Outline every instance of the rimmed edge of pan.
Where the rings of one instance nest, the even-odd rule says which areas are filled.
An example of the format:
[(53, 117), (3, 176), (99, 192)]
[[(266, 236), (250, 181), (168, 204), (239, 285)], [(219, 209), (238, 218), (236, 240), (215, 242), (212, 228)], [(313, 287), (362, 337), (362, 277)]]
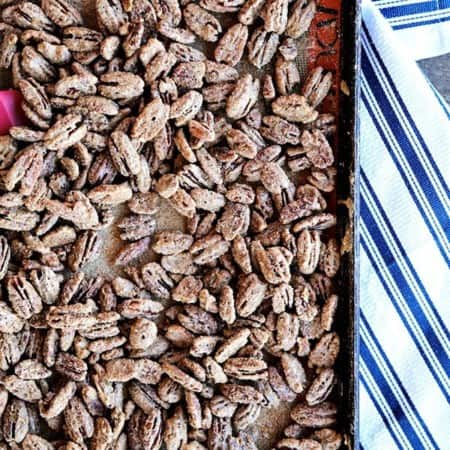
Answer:
[(358, 433), (359, 423), (358, 372), (359, 340), (359, 263), (359, 153), (358, 149), (359, 127), (358, 117), (359, 105), (360, 40), (361, 18), (360, 0), (353, 0), (350, 5), (343, 4), (341, 50), (341, 79), (345, 81), (349, 92), (340, 96), (338, 133), (339, 147), (338, 152), (337, 201), (338, 232), (344, 251), (342, 255), (338, 289), (341, 303), (337, 317), (338, 331), (341, 337), (341, 352), (338, 363), (341, 381), (340, 390), (342, 402), (340, 409), (339, 429), (344, 433), (344, 449), (355, 450), (359, 448), (359, 438)]

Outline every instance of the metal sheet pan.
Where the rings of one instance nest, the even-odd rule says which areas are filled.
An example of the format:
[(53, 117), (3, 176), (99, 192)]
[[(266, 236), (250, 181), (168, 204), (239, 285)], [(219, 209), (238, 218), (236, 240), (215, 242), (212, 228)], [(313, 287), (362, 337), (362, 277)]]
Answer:
[[(318, 11), (308, 37), (300, 42), (302, 50), (298, 63), (303, 74), (309, 69), (320, 65), (336, 74), (334, 86), (322, 109), (337, 115), (338, 123), (336, 142), (338, 165), (338, 179), (335, 203), (338, 220), (338, 235), (343, 245), (341, 272), (338, 278), (338, 291), (341, 303), (338, 309), (337, 324), (342, 344), (338, 364), (340, 382), (336, 396), (339, 406), (339, 422), (337, 427), (345, 436), (343, 450), (358, 450), (358, 260), (358, 218), (359, 214), (358, 199), (358, 134), (359, 56), (360, 13), (359, 0), (317, 0)], [(288, 418), (289, 408), (269, 412), (262, 417), (257, 426), (258, 444), (261, 449), (271, 448), (275, 440), (279, 437)], [(88, 269), (106, 276), (115, 272), (111, 263), (114, 257), (117, 241), (116, 236), (112, 235), (109, 239), (109, 244), (105, 246), (101, 260)], [(179, 218), (167, 213), (158, 218), (158, 228), (163, 229), (178, 226)], [(93, 4), (93, 0), (75, 0), (89, 22)], [(10, 78), (6, 72), (0, 72), (0, 89), (10, 86)]]

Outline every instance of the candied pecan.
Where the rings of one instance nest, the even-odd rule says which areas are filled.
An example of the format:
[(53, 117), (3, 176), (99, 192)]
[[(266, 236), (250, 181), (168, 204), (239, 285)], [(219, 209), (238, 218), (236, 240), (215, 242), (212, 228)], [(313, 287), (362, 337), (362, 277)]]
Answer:
[[(56, 70), (54, 66), (36, 50), (31, 46), (26, 46), (22, 49), (21, 56), (21, 67), (25, 74), (30, 76), (39, 82), (44, 83), (48, 83), (54, 81), (56, 74)], [(12, 63), (12, 67), (14, 70), (14, 57)]]
[(67, 27), (73, 25), (80, 25), (83, 21), (79, 10), (70, 3), (65, 0), (42, 0), (42, 8), (46, 15), (57, 25), (62, 28)]
[(95, 204), (102, 206), (114, 206), (125, 202), (131, 199), (132, 195), (131, 189), (128, 183), (123, 183), (121, 184), (105, 184), (95, 187), (88, 192), (87, 197)]
[(22, 443), (24, 450), (32, 450), (37, 449), (48, 450), (52, 450), (53, 446), (50, 442), (43, 438), (35, 434), (28, 433)]
[(319, 443), (311, 439), (284, 438), (280, 440), (277, 444), (277, 448), (282, 449), (286, 449), (286, 450), (290, 449), (307, 450), (319, 450), (322, 448)]
[(172, 298), (176, 301), (182, 303), (196, 303), (200, 292), (203, 285), (200, 279), (196, 278), (192, 276), (186, 276), (181, 280), (172, 292)]
[(312, 231), (305, 229), (300, 233), (297, 244), (298, 249), (297, 258), (298, 266), (300, 271), (305, 274), (311, 274), (316, 268), (319, 262), (321, 241), (320, 240), (320, 235), (318, 231)]
[(216, 334), (219, 328), (219, 324), (215, 317), (211, 314), (205, 311), (201, 308), (195, 305), (185, 305), (183, 312), (177, 315), (178, 322), (188, 330), (196, 334), (212, 335)]
[(210, 83), (231, 82), (235, 81), (239, 78), (239, 74), (237, 70), (229, 65), (225, 64), (218, 63), (214, 61), (207, 60), (205, 63), (206, 66), (205, 77), (206, 82)]
[(263, 402), (263, 398), (262, 394), (253, 387), (249, 385), (227, 384), (223, 384), (221, 387), (221, 392), (226, 398), (234, 403), (245, 404), (257, 404)]
[(243, 317), (247, 317), (254, 313), (263, 301), (267, 288), (267, 284), (261, 281), (256, 274), (250, 274), (240, 279), (238, 285), (238, 290), (236, 298), (236, 308), (239, 315)]
[(279, 117), (275, 116), (263, 116), (263, 122), (264, 126), (260, 130), (262, 135), (266, 138), (276, 143), (281, 145), (288, 144), (297, 145), (300, 141), (300, 132), (299, 128), (295, 125)]
[[(233, 418), (233, 425), (237, 430), (245, 430), (251, 426), (251, 425), (255, 424), (262, 410), (261, 405), (257, 404), (240, 405)], [(248, 434), (243, 435), (242, 431), (239, 434), (238, 438), (234, 438), (238, 441), (236, 445), (247, 445), (250, 449), (255, 445), (253, 441)]]
[(216, 449), (225, 448), (228, 446), (229, 439), (232, 435), (232, 426), (230, 418), (226, 417), (224, 418), (217, 417), (213, 417), (211, 426), (208, 431), (208, 439), (207, 437), (208, 448)]
[(338, 295), (331, 295), (325, 302), (322, 308), (321, 315), (321, 324), (324, 330), (330, 331), (334, 320), (334, 318), (338, 304)]
[(337, 432), (331, 429), (327, 428), (323, 428), (314, 432), (311, 437), (312, 438), (319, 441), (322, 446), (330, 450), (335, 450), (339, 449), (342, 443), (342, 436)]
[(252, 251), (256, 261), (266, 281), (272, 284), (286, 283), (290, 281), (290, 261), (293, 256), (289, 254), (290, 252), (282, 247), (273, 247), (265, 249), (259, 241), (255, 241), (252, 245)]
[(295, 94), (290, 94), (292, 95), (278, 97), (272, 104), (272, 108), (274, 113), (287, 120), (294, 122), (308, 123), (313, 121), (317, 118), (318, 114), (306, 101), (305, 97)]
[(320, 367), (329, 367), (333, 366), (339, 352), (340, 344), (340, 339), (336, 333), (333, 332), (323, 335), (311, 352), (308, 359), (308, 365), (311, 367), (315, 366)]
[(4, 278), (7, 272), (10, 259), (11, 252), (10, 251), (10, 247), (8, 243), (8, 241), (4, 235), (0, 236), (0, 280)]
[(269, 367), (268, 371), (269, 377), (269, 381), (270, 385), (280, 399), (284, 401), (292, 401), (296, 399), (297, 395), (294, 391), (292, 391), (278, 370), (274, 367)]
[(302, 365), (298, 358), (295, 356), (284, 352), (281, 356), (281, 363), (286, 380), (287, 384), (293, 391), (297, 393), (301, 393), (305, 389), (306, 381), (306, 375)]
[(89, 413), (81, 400), (77, 397), (73, 397), (69, 402), (64, 412), (64, 420), (67, 431), (67, 435), (74, 441), (79, 443), (83, 443), (85, 438), (91, 438), (94, 432), (94, 424), (92, 416)]
[(292, 93), (296, 84), (300, 82), (300, 74), (296, 62), (291, 60), (287, 60), (280, 55), (276, 59), (275, 64), (274, 75), (274, 79), (277, 90), (281, 95), (286, 96)]
[(214, 54), (216, 61), (220, 63), (225, 63), (234, 67), (241, 60), (248, 37), (248, 27), (242, 24), (238, 23), (228, 29), (220, 39), (215, 49)]
[[(96, 90), (96, 85), (98, 81), (97, 77), (93, 76), (94, 75), (87, 73), (89, 74), (78, 74), (70, 76), (65, 77), (56, 83), (54, 89), (54, 95), (61, 97), (77, 99), (84, 95), (95, 94)], [(75, 110), (77, 108), (70, 108)]]
[(120, 131), (115, 131), (111, 136), (109, 143), (109, 150), (111, 157), (111, 159), (118, 172), (124, 176), (137, 175), (141, 169), (139, 155), (133, 143), (127, 135)]
[(261, 12), (261, 16), (264, 22), (264, 27), (266, 31), (270, 32), (274, 32), (278, 34), (282, 34), (285, 30), (288, 22), (288, 0), (267, 0)]
[(11, 65), (13, 58), (17, 51), (18, 36), (14, 33), (5, 33), (5, 34), (0, 45), (0, 68), (4, 69), (8, 69)]
[(330, 192), (334, 190), (335, 184), (336, 171), (332, 166), (324, 171), (312, 170), (310, 176), (308, 176), (308, 182), (316, 187), (322, 191), (326, 192)]
[(182, 252), (188, 249), (192, 245), (193, 241), (192, 237), (186, 234), (176, 231), (162, 231), (157, 234), (153, 242), (152, 247), (155, 252), (160, 254), (167, 255), (177, 254)]
[(154, 233), (156, 226), (156, 222), (153, 216), (149, 215), (137, 214), (139, 215), (132, 215), (125, 217), (116, 223), (121, 232), (120, 236), (122, 240), (128, 240), (135, 241), (151, 235)]
[(201, 238), (194, 243), (190, 249), (190, 252), (193, 256), (193, 260), (196, 264), (201, 265), (207, 264), (212, 262), (227, 252), (229, 247), (229, 243), (221, 238), (221, 236), (217, 234), (210, 234), (202, 238)]
[(18, 86), (25, 100), (33, 111), (45, 120), (49, 120), (52, 116), (52, 112), (50, 103), (46, 93), (44, 87), (31, 77), (27, 79), (23, 79), (19, 81)]
[(131, 73), (118, 71), (106, 73), (100, 76), (100, 83), (98, 86), (99, 93), (105, 97), (113, 100), (128, 99), (133, 98), (143, 93), (144, 86), (144, 82), (140, 76)]
[(200, 89), (203, 85), (203, 78), (205, 74), (205, 63), (202, 61), (196, 61), (192, 62), (181, 62), (175, 66), (172, 72), (172, 78), (177, 86), (181, 88), (190, 89)]
[(327, 399), (331, 392), (334, 386), (335, 377), (333, 369), (327, 369), (322, 370), (314, 380), (308, 389), (305, 398), (309, 406), (314, 406), (323, 402)]
[(247, 115), (255, 103), (257, 99), (259, 91), (259, 79), (254, 80), (250, 74), (246, 74), (238, 80), (233, 90), (228, 97), (226, 109), (228, 117), (235, 119), (239, 119)]
[(190, 193), (195, 202), (198, 209), (200, 209), (212, 212), (217, 212), (221, 210), (225, 204), (225, 199), (223, 195), (212, 190), (195, 188)]
[(291, 9), (287, 25), (286, 32), (287, 35), (293, 38), (298, 38), (304, 34), (309, 28), (315, 14), (316, 10), (316, 4), (315, 0), (296, 0)]
[(183, 17), (188, 27), (197, 35), (202, 39), (209, 42), (216, 42), (222, 30), (221, 24), (213, 15), (194, 3), (189, 3), (183, 10)]
[(306, 151), (306, 155), (314, 166), (320, 169), (325, 169), (332, 165), (334, 161), (334, 157), (332, 149), (325, 135), (319, 130), (315, 130), (312, 132), (305, 130), (302, 135), (301, 142)]
[(268, 101), (273, 100), (276, 96), (274, 81), (272, 76), (268, 74), (265, 74), (262, 79), (262, 94), (265, 100)]
[(254, 31), (249, 40), (248, 44), (249, 60), (255, 67), (260, 68), (270, 63), (277, 50), (279, 39), (278, 34), (264, 30), (263, 28), (259, 28)]
[(238, 14), (238, 18), (240, 22), (246, 25), (252, 25), (258, 16), (261, 10), (265, 3), (265, 0), (247, 0), (244, 4), (240, 9)]
[(2, 429), (3, 433), (3, 438), (9, 443), (18, 445), (23, 441), (29, 429), (29, 414), (27, 408), (26, 403), (19, 399), (13, 398), (8, 403), (3, 413), (3, 425)]
[(294, 39), (290, 38), (286, 38), (279, 47), (279, 51), (285, 60), (295, 60), (298, 55), (298, 51), (297, 47), (296, 42)]
[(233, 257), (235, 261), (239, 266), (245, 274), (249, 274), (252, 270), (252, 261), (251, 263), (250, 253), (245, 240), (242, 236), (237, 236), (232, 242), (232, 247), (231, 249)]
[(204, 8), (214, 12), (220, 13), (233, 12), (237, 11), (244, 2), (244, 0), (201, 0), (200, 4)]
[(294, 408), (291, 412), (291, 418), (297, 423), (302, 426), (317, 428), (321, 428), (334, 424), (336, 419), (336, 408), (334, 404), (327, 402), (321, 404), (316, 406), (311, 406), (300, 404), (294, 407)]
[(44, 135), (44, 141), (47, 148), (51, 150), (64, 150), (81, 141), (87, 133), (87, 129), (86, 125), (82, 123), (82, 119), (81, 115), (72, 114), (68, 114), (55, 123)]
[(321, 103), (323, 99), (327, 96), (332, 84), (332, 76), (331, 72), (323, 73), (324, 69), (319, 66), (310, 72), (302, 87), (302, 94), (307, 98), (310, 105), (314, 108)]
[(132, 138), (141, 142), (144, 142), (153, 140), (164, 126), (169, 116), (169, 107), (163, 104), (161, 100), (158, 98), (147, 104), (135, 121), (132, 128), (131, 135)]
[(228, 187), (226, 194), (227, 199), (232, 202), (236, 202), (245, 204), (249, 204), (249, 205), (253, 203), (255, 199), (255, 194), (253, 189), (250, 185), (238, 183), (234, 183)]
[(175, 57), (178, 62), (185, 62), (202, 61), (206, 60), (205, 54), (201, 51), (192, 47), (187, 46), (183, 44), (177, 43), (171, 43), (169, 47), (169, 52)]
[(242, 131), (237, 129), (232, 128), (227, 132), (226, 137), (227, 141), (231, 149), (240, 156), (245, 158), (252, 159), (256, 156), (259, 148), (258, 144), (254, 141), (246, 133)]
[(124, 317), (128, 319), (133, 319), (139, 317), (151, 317), (155, 316), (163, 310), (163, 306), (158, 302), (154, 301), (150, 299), (142, 298), (134, 298), (123, 301), (118, 308), (118, 312)]
[(146, 237), (127, 244), (122, 247), (117, 254), (115, 260), (115, 265), (126, 265), (130, 263), (133, 259), (137, 258), (145, 252), (149, 247), (150, 241), (150, 237)]
[(196, 39), (195, 35), (189, 30), (172, 26), (169, 21), (163, 20), (158, 23), (158, 30), (160, 34), (169, 39), (173, 41), (178, 42), (184, 44), (192, 44)]
[(287, 351), (291, 350), (296, 344), (299, 332), (299, 322), (298, 317), (294, 314), (290, 314), (286, 312), (282, 312), (278, 317), (276, 330), (277, 332), (277, 343), (282, 350)]
[(340, 260), (340, 250), (335, 239), (330, 239), (323, 247), (319, 262), (319, 266), (321, 270), (325, 273), (325, 275), (331, 278), (335, 276), (339, 270)]
[[(192, 119), (193, 119), (200, 110), (203, 100), (203, 96), (196, 91), (190, 90), (187, 93), (180, 97), (172, 103), (170, 111), (170, 118), (175, 120), (175, 125), (180, 126), (187, 124)], [(180, 151), (184, 154), (183, 150), (187, 152), (182, 146), (181, 136), (179, 134), (178, 141), (175, 142)], [(195, 162), (195, 155), (186, 159), (192, 159), (194, 160), (189, 162)], [(189, 146), (188, 142), (183, 143), (183, 147)], [(183, 131), (180, 129), (179, 133)]]
[(247, 231), (249, 224), (249, 219), (250, 211), (247, 205), (236, 203), (228, 202), (225, 206), (223, 213), (216, 226), (217, 229), (227, 241), (231, 241), (239, 235), (243, 234)]
[(238, 405), (234, 403), (229, 401), (228, 399), (223, 396), (219, 395), (215, 395), (210, 401), (210, 405), (212, 413), (214, 416), (223, 418), (228, 417), (232, 417), (236, 410)]
[(167, 363), (163, 363), (162, 368), (163, 372), (173, 380), (178, 383), (184, 388), (190, 391), (197, 392), (201, 392), (203, 388), (202, 384), (200, 382), (177, 367), (175, 365)]
[(55, 363), (55, 370), (60, 373), (74, 381), (80, 382), (85, 380), (87, 373), (88, 368), (86, 363), (80, 359), (75, 356), (71, 354), (60, 352), (57, 357)]
[(24, 276), (17, 275), (8, 278), (6, 287), (10, 304), (18, 316), (24, 319), (30, 319), (32, 315), (40, 313), (42, 310), (42, 299), (31, 283)]
[(73, 328), (77, 329), (88, 328), (96, 323), (96, 318), (94, 314), (95, 309), (93, 304), (90, 302), (85, 303), (87, 304), (76, 303), (69, 305), (65, 305), (50, 307), (49, 311), (47, 314), (47, 323), (51, 328), (62, 329), (68, 329)]
[(187, 433), (188, 423), (182, 408), (177, 406), (174, 413), (171, 417), (166, 420), (165, 427), (163, 435), (163, 439), (166, 449), (174, 449), (183, 448), (185, 443), (187, 442)]
[(245, 358), (241, 357), (237, 357), (235, 358), (231, 358), (226, 361), (224, 365), (224, 372), (229, 376), (239, 380), (257, 380), (267, 378), (267, 366), (266, 362), (254, 357), (249, 357)]
[(170, 294), (170, 289), (174, 288), (174, 282), (160, 265), (156, 263), (150, 263), (142, 267), (142, 278), (144, 283), (151, 293), (162, 298), (169, 298)]
[(37, 384), (34, 380), (24, 380), (15, 375), (10, 375), (2, 378), (2, 384), (7, 391), (11, 394), (20, 399), (30, 403), (35, 403), (42, 399), (42, 393)]

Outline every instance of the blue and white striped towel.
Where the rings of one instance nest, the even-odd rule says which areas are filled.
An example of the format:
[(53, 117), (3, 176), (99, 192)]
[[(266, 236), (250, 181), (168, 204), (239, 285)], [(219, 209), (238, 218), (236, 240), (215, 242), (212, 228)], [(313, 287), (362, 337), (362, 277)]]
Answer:
[(450, 250), (449, 189), (450, 163), (450, 112), (444, 101), (437, 95), (416, 64), (414, 60), (450, 52), (450, 0), (421, 1), (413, 0), (363, 0), (361, 100), (361, 232), (360, 407), (360, 449), (371, 450), (412, 449), (450, 449), (450, 358), (450, 287), (449, 264)]

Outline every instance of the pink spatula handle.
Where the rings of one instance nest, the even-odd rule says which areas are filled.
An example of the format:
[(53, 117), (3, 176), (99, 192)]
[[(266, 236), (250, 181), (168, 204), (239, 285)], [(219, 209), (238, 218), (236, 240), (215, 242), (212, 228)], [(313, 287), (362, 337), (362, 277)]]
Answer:
[(21, 108), (22, 96), (18, 91), (12, 90), (0, 90), (0, 135), (4, 135), (8, 133), (9, 128), (16, 125), (24, 125), (27, 121)]

